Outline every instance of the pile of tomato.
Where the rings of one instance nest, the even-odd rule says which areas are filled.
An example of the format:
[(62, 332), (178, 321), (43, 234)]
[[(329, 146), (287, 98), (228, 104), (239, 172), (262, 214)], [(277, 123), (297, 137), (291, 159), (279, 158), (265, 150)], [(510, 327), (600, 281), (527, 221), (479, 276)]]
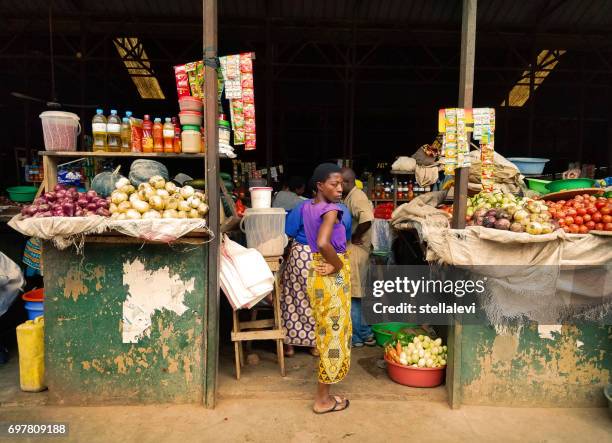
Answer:
[(566, 201), (560, 200), (556, 202), (548, 201), (546, 203), (553, 218), (558, 221), (559, 226), (567, 233), (587, 233), (592, 230), (605, 231), (612, 231), (612, 198), (608, 198), (601, 196), (595, 196), (587, 194), (583, 194)]

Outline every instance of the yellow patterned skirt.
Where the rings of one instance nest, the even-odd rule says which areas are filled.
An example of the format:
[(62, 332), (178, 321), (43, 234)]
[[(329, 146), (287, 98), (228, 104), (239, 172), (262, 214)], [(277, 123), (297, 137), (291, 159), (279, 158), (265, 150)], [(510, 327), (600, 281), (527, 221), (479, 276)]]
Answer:
[(313, 253), (312, 266), (309, 270), (307, 282), (307, 291), (315, 321), (316, 345), (320, 355), (318, 378), (319, 382), (327, 384), (333, 384), (342, 380), (347, 374), (350, 368), (352, 327), (350, 310), (351, 306), (351, 299), (350, 266), (347, 254), (338, 254), (343, 264), (343, 268), (337, 273), (326, 276), (322, 276), (314, 271), (314, 264), (325, 260), (320, 253)]

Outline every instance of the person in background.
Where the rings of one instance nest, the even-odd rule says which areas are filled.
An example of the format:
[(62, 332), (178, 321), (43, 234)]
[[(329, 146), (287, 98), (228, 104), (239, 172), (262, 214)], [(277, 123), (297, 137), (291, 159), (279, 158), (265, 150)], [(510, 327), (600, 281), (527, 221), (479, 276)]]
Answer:
[[(312, 200), (304, 200), (288, 213), (285, 224), (285, 234), (292, 239), (289, 250), (281, 276), (281, 298), (280, 302), (281, 314), (285, 336), (285, 355), (291, 357), (295, 354), (294, 346), (307, 347), (314, 356), (318, 355), (315, 344), (315, 322), (307, 292), (307, 279), (312, 260), (312, 252), (308, 244), (304, 230), (304, 223), (302, 215), (302, 208), (305, 204), (312, 203)], [(351, 230), (351, 217), (350, 212), (344, 204), (338, 204), (342, 212), (342, 220), (349, 242)], [(309, 188), (316, 188), (312, 178), (309, 182)]]
[(313, 177), (317, 190), (315, 198), (302, 206), (302, 215), (307, 242), (313, 253), (313, 260), (308, 273), (307, 284), (307, 291), (315, 320), (316, 346), (319, 352), (318, 383), (313, 409), (314, 413), (321, 414), (345, 410), (350, 404), (348, 399), (337, 395), (330, 395), (330, 385), (337, 383), (345, 378), (350, 368), (351, 349), (350, 342), (352, 333), (351, 316), (350, 266), (346, 252), (347, 243), (345, 225), (341, 223), (342, 210), (337, 204), (342, 196), (342, 178), (339, 167), (330, 163), (324, 163), (315, 168)]
[(305, 180), (301, 177), (294, 176), (289, 178), (286, 186), (276, 194), (272, 203), (272, 207), (277, 208), (282, 208), (288, 211), (292, 210), (297, 204), (304, 200), (301, 196), (304, 194), (305, 188)]
[(371, 246), (371, 228), (374, 217), (373, 207), (366, 194), (356, 186), (356, 177), (354, 171), (349, 168), (342, 168), (344, 202), (349, 209), (352, 217), (352, 232), (351, 241), (348, 248), (351, 266), (351, 285), (352, 289), (351, 312), (353, 327), (352, 343), (353, 347), (372, 346), (376, 344), (375, 338), (369, 325), (362, 322), (362, 314), (361, 299), (366, 286)]

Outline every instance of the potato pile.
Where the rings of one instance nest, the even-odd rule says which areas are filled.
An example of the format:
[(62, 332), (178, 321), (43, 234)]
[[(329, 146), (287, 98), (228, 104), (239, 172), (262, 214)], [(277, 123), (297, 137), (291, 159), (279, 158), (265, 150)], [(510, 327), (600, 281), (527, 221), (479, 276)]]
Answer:
[(115, 185), (115, 189), (109, 198), (111, 218), (118, 220), (164, 218), (203, 218), (208, 212), (209, 208), (205, 201), (205, 195), (190, 186), (179, 187), (174, 182), (166, 182), (162, 176), (152, 176), (147, 183), (141, 183), (137, 189), (125, 178), (120, 179)]

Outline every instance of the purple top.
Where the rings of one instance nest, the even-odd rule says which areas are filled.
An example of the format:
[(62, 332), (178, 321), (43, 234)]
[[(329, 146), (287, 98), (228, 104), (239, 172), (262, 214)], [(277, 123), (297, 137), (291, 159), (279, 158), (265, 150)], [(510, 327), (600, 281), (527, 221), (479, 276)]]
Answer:
[(308, 244), (313, 252), (319, 252), (317, 245), (317, 240), (318, 232), (323, 220), (323, 215), (330, 211), (338, 211), (338, 222), (334, 225), (331, 237), (331, 243), (337, 253), (346, 253), (346, 231), (345, 226), (341, 222), (343, 211), (338, 205), (331, 203), (326, 203), (322, 202), (317, 204), (306, 203), (301, 206), (305, 234)]

